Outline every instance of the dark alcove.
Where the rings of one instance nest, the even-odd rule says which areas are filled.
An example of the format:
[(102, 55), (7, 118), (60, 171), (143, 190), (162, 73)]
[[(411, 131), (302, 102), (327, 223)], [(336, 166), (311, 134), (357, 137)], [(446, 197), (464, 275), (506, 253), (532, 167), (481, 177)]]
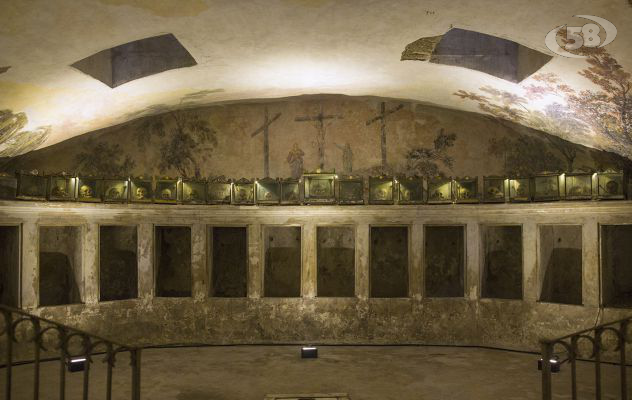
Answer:
[(355, 294), (355, 232), (353, 227), (341, 227), (329, 226), (329, 227), (317, 227), (317, 295), (323, 297), (353, 297)]
[(137, 228), (134, 226), (100, 226), (99, 276), (100, 284), (100, 301), (122, 300), (127, 299), (137, 298), (138, 290), (137, 236)]
[(212, 249), (209, 253), (211, 256), (211, 266), (212, 271), (210, 291), (209, 295), (217, 297), (247, 297), (247, 289), (248, 256), (247, 237), (247, 227), (213, 227), (209, 229), (210, 242)]
[(522, 227), (515, 226), (487, 226), (483, 228), (484, 250), (484, 258), (482, 288), (481, 294), (483, 298), (518, 299), (522, 299), (522, 283), (523, 279), (522, 264)]
[(408, 227), (371, 227), (370, 234), (370, 293), (371, 297), (385, 298), (408, 297)]
[(264, 295), (267, 297), (300, 297), (301, 293), (301, 227), (269, 226), (264, 229), (265, 261), (264, 284)]
[(157, 226), (155, 230), (156, 278), (156, 296), (161, 297), (187, 297), (191, 296), (192, 279), (191, 266), (191, 228), (180, 226)]
[(540, 227), (540, 259), (539, 263), (542, 286), (540, 300), (545, 302), (582, 305), (582, 227), (573, 225), (545, 225)]
[(16, 307), (19, 307), (19, 292), (20, 244), (19, 235), (20, 231), (19, 226), (0, 226), (0, 304)]
[(632, 307), (632, 225), (603, 225), (601, 228), (601, 251), (602, 273), (602, 282), (603, 304), (610, 307)]
[(48, 306), (82, 303), (83, 280), (82, 265), (81, 227), (72, 226), (48, 227), (40, 227), (39, 244), (39, 306)]
[(464, 275), (465, 253), (464, 241), (465, 235), (463, 226), (427, 226), (425, 229), (425, 295), (428, 297), (464, 297)]

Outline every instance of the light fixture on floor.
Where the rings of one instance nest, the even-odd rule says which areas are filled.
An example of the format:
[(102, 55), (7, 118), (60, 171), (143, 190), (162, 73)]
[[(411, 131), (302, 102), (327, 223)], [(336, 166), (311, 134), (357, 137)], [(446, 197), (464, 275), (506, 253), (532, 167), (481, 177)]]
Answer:
[(303, 346), (301, 349), (301, 358), (318, 358), (318, 351), (317, 347), (313, 346)]
[(69, 372), (77, 372), (84, 371), (85, 369), (85, 364), (87, 360), (87, 358), (85, 357), (71, 357), (68, 364), (68, 368)]
[[(549, 360), (551, 371), (552, 373), (556, 373), (560, 372), (560, 367), (562, 362), (560, 362), (557, 356), (555, 356)], [(538, 370), (542, 371), (542, 363), (543, 359), (541, 357), (538, 361)]]

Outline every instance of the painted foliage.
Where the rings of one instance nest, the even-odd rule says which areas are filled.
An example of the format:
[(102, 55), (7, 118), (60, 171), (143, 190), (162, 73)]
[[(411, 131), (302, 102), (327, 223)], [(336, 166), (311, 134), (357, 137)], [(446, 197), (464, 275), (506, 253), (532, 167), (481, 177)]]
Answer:
[[(305, 171), (323, 170), (363, 176), (398, 175), (433, 177), (446, 176), (522, 175), (551, 171), (589, 170), (610, 167), (629, 170), (629, 160), (613, 154), (584, 147), (504, 119), (413, 103), (371, 98), (329, 95), (325, 96), (305, 96), (265, 102), (223, 105), (173, 111), (169, 110), (157, 115), (145, 116), (125, 124), (88, 134), (14, 158), (3, 169), (10, 171), (21, 169), (37, 169), (50, 172), (66, 171), (105, 176), (175, 176), (204, 178), (222, 176), (230, 178), (281, 177), (299, 177)], [(483, 102), (483, 106), (493, 107), (492, 102)], [(508, 112), (516, 108), (515, 104), (507, 108)]]
[[(565, 139), (572, 139), (578, 143), (595, 144), (602, 149), (615, 152), (629, 158), (632, 158), (632, 83), (631, 76), (616, 59), (603, 48), (592, 48), (584, 47), (582, 52), (588, 65), (578, 73), (593, 84), (594, 89), (575, 90), (560, 77), (553, 73), (539, 73), (523, 81), (515, 93), (486, 86), (481, 87), (478, 93), (462, 90), (456, 91), (454, 95), (477, 103), (479, 109), (495, 117), (511, 121), (553, 134)], [(544, 104), (540, 109), (529, 108), (532, 103)]]

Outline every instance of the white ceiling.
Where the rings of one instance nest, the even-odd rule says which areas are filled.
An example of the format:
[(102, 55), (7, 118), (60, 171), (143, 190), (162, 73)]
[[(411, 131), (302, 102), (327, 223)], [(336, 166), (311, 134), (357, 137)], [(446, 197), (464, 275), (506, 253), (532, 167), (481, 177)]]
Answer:
[[(200, 104), (247, 99), (272, 98), (315, 93), (337, 93), (351, 95), (369, 95), (416, 100), (462, 110), (482, 112), (476, 103), (453, 95), (459, 90), (475, 92), (485, 85), (520, 95), (524, 87), (475, 71), (417, 61), (399, 61), (406, 44), (423, 37), (443, 34), (453, 26), (507, 38), (550, 55), (543, 42), (548, 31), (561, 24), (580, 25), (589, 21), (572, 17), (577, 14), (595, 15), (608, 19), (618, 28), (618, 38), (606, 48), (628, 70), (632, 70), (632, 9), (626, 0), (566, 1), (524, 0), (395, 0), (391, 1), (329, 0), (80, 0), (0, 0), (0, 67), (12, 66), (7, 72), (0, 74), (0, 108), (25, 113), (29, 120), (26, 130), (50, 125), (50, 133), (43, 147), (74, 136), (129, 120), (153, 105), (179, 106), (187, 94), (204, 91), (195, 101)], [(172, 32), (198, 62), (197, 66), (169, 71), (133, 81), (113, 89), (69, 66), (73, 63), (101, 50), (135, 40)], [(576, 90), (595, 87), (579, 73), (588, 66), (585, 60), (557, 56), (540, 71), (554, 73)], [(577, 138), (577, 142), (597, 147), (604, 147), (594, 132)], [(527, 107), (542, 108), (542, 101), (535, 101)]]

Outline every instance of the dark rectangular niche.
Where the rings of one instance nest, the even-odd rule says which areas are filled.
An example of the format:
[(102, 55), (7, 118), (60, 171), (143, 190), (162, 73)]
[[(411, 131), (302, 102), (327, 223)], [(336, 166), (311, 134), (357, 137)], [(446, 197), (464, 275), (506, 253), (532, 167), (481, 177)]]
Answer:
[(191, 228), (180, 226), (157, 226), (155, 229), (155, 245), (156, 257), (155, 261), (156, 269), (156, 297), (190, 297), (192, 284), (191, 259)]
[(370, 234), (370, 297), (387, 298), (408, 297), (409, 280), (408, 271), (408, 227), (371, 227)]
[(582, 305), (582, 227), (577, 225), (542, 225), (540, 229), (540, 258), (539, 263), (540, 271), (539, 275), (542, 283), (540, 301), (554, 303)]
[(301, 281), (301, 228), (292, 226), (270, 226), (265, 228), (264, 233), (265, 259), (264, 286), (264, 297), (300, 297)]
[(603, 305), (610, 307), (632, 307), (632, 248), (630, 245), (632, 242), (632, 225), (601, 225), (601, 256)]
[(20, 248), (20, 230), (19, 226), (0, 226), (0, 303), (8, 306), (15, 307), (19, 307), (19, 292)]
[(81, 303), (83, 288), (81, 226), (42, 226), (39, 232), (39, 306), (50, 306)]
[(465, 232), (464, 231), (464, 226), (427, 226), (425, 229), (425, 248), (424, 252), (425, 256), (425, 295), (428, 297), (464, 297)]
[(138, 273), (137, 250), (137, 230), (136, 226), (101, 226), (99, 240), (100, 249), (99, 254), (99, 269), (100, 301), (107, 301), (138, 298)]
[(484, 298), (515, 299), (522, 299), (522, 283), (523, 279), (522, 264), (522, 226), (487, 226), (483, 228), (484, 250), (483, 256), (484, 260), (481, 296)]
[(248, 256), (247, 237), (247, 227), (211, 227), (209, 230), (211, 249), (211, 266), (212, 273), (211, 280), (211, 284), (209, 296), (220, 297), (247, 297), (247, 291)]
[(317, 296), (324, 297), (353, 297), (355, 294), (355, 231), (353, 227), (339, 227), (331, 226), (329, 227), (317, 227)]

